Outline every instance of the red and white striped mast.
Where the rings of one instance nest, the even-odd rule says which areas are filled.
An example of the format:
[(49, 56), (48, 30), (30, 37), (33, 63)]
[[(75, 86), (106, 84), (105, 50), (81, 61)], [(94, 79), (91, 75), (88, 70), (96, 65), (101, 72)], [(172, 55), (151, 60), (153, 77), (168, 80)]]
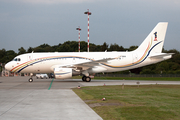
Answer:
[(81, 28), (80, 27), (75, 29), (79, 31), (78, 37), (79, 39), (78, 49), (79, 47), (79, 53), (80, 51), (80, 34)]
[(87, 12), (84, 12), (84, 14), (88, 14), (88, 53), (89, 51), (89, 15), (91, 15), (91, 12), (89, 12), (89, 8)]

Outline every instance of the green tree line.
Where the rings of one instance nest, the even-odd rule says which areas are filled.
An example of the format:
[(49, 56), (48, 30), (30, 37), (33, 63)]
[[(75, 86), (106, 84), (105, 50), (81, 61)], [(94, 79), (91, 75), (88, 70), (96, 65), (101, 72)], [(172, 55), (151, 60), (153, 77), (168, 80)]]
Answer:
[[(1, 49), (0, 52), (0, 63), (6, 63), (10, 61), (15, 57), (18, 55), (26, 53), (37, 52), (78, 52), (78, 42), (76, 41), (67, 41), (62, 44), (60, 43), (57, 45), (51, 46), (47, 44), (43, 44), (33, 48), (34, 47), (30, 47), (26, 50), (22, 47), (18, 49), (18, 53), (17, 53), (12, 50), (10, 50), (6, 51), (5, 49)], [(140, 74), (180, 74), (180, 55), (179, 51), (175, 49), (169, 50), (164, 50), (163, 48), (163, 52), (170, 53), (175, 53), (171, 59), (155, 64), (143, 67), (130, 70), (131, 73)], [(139, 46), (131, 46), (128, 48), (124, 48), (123, 46), (119, 46), (117, 43), (109, 45), (105, 42), (101, 45), (96, 45), (92, 43), (90, 43), (90, 52), (103, 51), (130, 51), (134, 50)], [(83, 41), (80, 42), (81, 46), (81, 52), (83, 52), (87, 51), (87, 42)], [(118, 72), (121, 73), (129, 74), (129, 69), (128, 71)], [(0, 64), (1, 67), (2, 64)]]

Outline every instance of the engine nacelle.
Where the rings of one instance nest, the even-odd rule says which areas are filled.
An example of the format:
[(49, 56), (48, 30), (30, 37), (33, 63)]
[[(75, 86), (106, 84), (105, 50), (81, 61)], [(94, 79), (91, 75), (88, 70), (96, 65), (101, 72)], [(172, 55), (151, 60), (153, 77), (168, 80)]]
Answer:
[(55, 68), (54, 70), (54, 74), (56, 79), (65, 79), (73, 77), (72, 76), (72, 68)]

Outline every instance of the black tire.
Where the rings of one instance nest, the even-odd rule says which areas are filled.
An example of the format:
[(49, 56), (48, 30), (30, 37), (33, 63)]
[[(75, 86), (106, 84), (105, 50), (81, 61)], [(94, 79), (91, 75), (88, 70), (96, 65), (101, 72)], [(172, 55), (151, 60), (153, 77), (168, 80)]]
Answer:
[(82, 81), (86, 81), (86, 76), (83, 76), (82, 79)]
[(91, 80), (91, 78), (90, 77), (86, 77), (86, 82), (90, 82)]
[(30, 79), (28, 80), (30, 83), (34, 81), (33, 80), (32, 78), (28, 78)]

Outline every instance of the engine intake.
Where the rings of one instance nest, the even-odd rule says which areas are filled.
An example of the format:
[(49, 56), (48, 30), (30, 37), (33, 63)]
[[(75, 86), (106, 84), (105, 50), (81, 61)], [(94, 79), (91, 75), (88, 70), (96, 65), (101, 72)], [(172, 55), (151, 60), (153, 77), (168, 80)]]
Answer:
[(54, 70), (54, 74), (56, 79), (65, 79), (73, 77), (72, 76), (72, 68), (55, 68)]

